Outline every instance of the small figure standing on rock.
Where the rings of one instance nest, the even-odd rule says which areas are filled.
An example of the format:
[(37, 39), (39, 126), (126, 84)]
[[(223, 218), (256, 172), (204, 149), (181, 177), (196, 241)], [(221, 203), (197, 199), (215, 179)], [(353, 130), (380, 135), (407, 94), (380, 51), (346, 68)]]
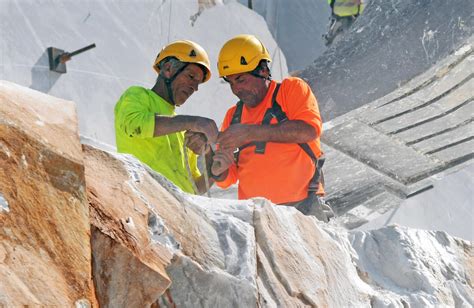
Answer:
[(323, 37), (325, 40), (325, 45), (330, 46), (338, 36), (349, 29), (357, 18), (363, 11), (365, 7), (365, 0), (327, 0), (332, 12), (327, 34), (323, 35)]

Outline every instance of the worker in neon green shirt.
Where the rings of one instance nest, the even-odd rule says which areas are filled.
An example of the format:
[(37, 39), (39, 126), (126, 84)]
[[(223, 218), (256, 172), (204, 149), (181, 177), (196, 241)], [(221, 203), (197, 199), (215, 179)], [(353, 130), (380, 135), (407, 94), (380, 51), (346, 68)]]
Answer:
[[(218, 130), (217, 126), (212, 119), (196, 116), (176, 115), (175, 108), (185, 103), (188, 98), (197, 90), (199, 85), (209, 80), (211, 75), (209, 58), (204, 49), (199, 45), (191, 41), (176, 41), (164, 47), (157, 56), (153, 67), (159, 75), (155, 84), (152, 89), (135, 86), (128, 88), (121, 96), (115, 107), (115, 126), (117, 150), (121, 153), (128, 153), (133, 155), (156, 171), (160, 173), (184, 191), (190, 193), (204, 193), (207, 189), (204, 178), (197, 166), (197, 155), (202, 153), (205, 148), (206, 162), (212, 162), (212, 152), (208, 145), (216, 141)], [(186, 154), (184, 150), (183, 143), (187, 145)], [(191, 181), (195, 182), (195, 187)]]
[(328, 27), (328, 31), (324, 36), (326, 47), (334, 43), (335, 39), (340, 36), (343, 32), (347, 32), (359, 15), (363, 12), (365, 8), (365, 4), (366, 0), (327, 0), (332, 12), (330, 22)]

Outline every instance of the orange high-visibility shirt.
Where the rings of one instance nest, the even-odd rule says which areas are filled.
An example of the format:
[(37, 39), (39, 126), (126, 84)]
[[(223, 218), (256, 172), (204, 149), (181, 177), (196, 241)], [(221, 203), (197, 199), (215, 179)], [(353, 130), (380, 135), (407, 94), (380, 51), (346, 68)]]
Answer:
[[(264, 154), (255, 153), (255, 145), (244, 148), (240, 153), (238, 167), (234, 164), (230, 167), (227, 178), (217, 184), (220, 188), (225, 188), (239, 181), (238, 190), (238, 199), (246, 199), (254, 197), (264, 197), (277, 204), (300, 201), (307, 197), (309, 183), (315, 172), (315, 165), (311, 159), (297, 143), (279, 143), (267, 142)], [(308, 143), (317, 158), (322, 154), (320, 147), (320, 138), (322, 130), (322, 122), (317, 101), (308, 84), (299, 78), (290, 77), (284, 80), (281, 84), (276, 100), (289, 120), (301, 120), (314, 127), (317, 134), (317, 138)], [(241, 124), (261, 124), (266, 110), (272, 106), (272, 96), (276, 86), (276, 82), (272, 81), (264, 100), (257, 106), (253, 108), (243, 106)], [(227, 112), (220, 131), (225, 131), (230, 125), (236, 106), (232, 106)], [(273, 118), (270, 124), (277, 124), (277, 120)], [(321, 184), (319, 194), (324, 194)]]

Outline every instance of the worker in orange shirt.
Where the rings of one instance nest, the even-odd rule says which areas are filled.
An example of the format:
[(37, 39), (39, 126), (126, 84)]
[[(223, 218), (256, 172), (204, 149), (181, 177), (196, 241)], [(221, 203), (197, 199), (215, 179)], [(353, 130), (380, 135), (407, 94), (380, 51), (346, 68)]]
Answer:
[(322, 152), (320, 146), (320, 137), (322, 130), (322, 123), (316, 99), (308, 84), (298, 78), (286, 78), (280, 83), (272, 80), (268, 64), (271, 60), (269, 53), (259, 39), (252, 35), (238, 35), (225, 43), (220, 52), (218, 60), (219, 75), (230, 85), (232, 92), (241, 100), (227, 111), (217, 142), (219, 147), (214, 155), (210, 173), (220, 187), (225, 188), (239, 181), (238, 192), (240, 200), (255, 197), (264, 197), (277, 204), (294, 206), (306, 215), (313, 215), (324, 221), (333, 216), (332, 210), (323, 202), (324, 189), (321, 183)]

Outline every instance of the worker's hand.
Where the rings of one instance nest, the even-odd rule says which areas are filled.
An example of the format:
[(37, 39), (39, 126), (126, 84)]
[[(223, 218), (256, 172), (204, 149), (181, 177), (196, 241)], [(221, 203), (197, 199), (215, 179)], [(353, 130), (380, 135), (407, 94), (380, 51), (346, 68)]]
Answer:
[(251, 126), (243, 124), (233, 124), (227, 128), (224, 132), (219, 133), (217, 140), (217, 142), (222, 150), (230, 150), (232, 151), (237, 148), (250, 142), (251, 142), (249, 135)]
[(190, 131), (186, 131), (185, 134), (185, 139), (184, 141), (186, 146), (196, 154), (199, 155), (203, 154), (203, 149), (206, 154), (209, 149), (210, 149), (210, 146), (206, 146), (207, 140), (206, 136), (202, 133), (194, 132)]
[(202, 133), (206, 136), (207, 140), (206, 141), (208, 144), (215, 143), (217, 139), (218, 131), (218, 129), (216, 123), (211, 119), (203, 117), (200, 117), (196, 116), (193, 125), (191, 129), (191, 131), (195, 132)]
[(224, 172), (231, 166), (234, 161), (234, 158), (233, 151), (228, 150), (224, 150), (219, 149), (215, 153), (213, 157), (213, 162), (211, 167), (211, 171), (213, 175), (218, 176)]

